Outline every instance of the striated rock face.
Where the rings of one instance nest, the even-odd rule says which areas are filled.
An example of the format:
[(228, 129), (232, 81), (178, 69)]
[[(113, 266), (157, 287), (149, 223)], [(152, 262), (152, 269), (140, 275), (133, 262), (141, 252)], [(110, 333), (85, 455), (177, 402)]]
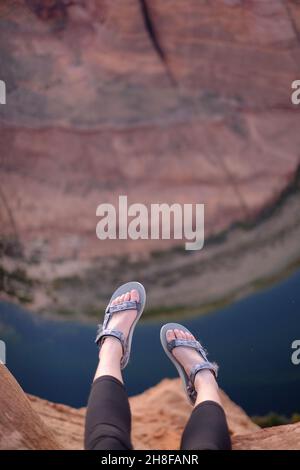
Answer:
[(44, 421), (33, 409), (29, 400), (19, 385), (3, 364), (0, 364), (0, 395), (1, 399), (0, 404), (0, 450), (10, 449), (11, 450), (47, 450), (60, 449), (64, 447), (56, 438), (55, 432), (50, 429)]
[(2, 235), (21, 239), (27, 253), (42, 253), (43, 259), (91, 258), (107, 254), (165, 248), (173, 242), (146, 242), (100, 243), (95, 236), (95, 208), (101, 202), (114, 202), (119, 194), (127, 194), (131, 202), (204, 202), (206, 206), (206, 233), (210, 234), (228, 226), (233, 220), (249, 218), (274, 201), (292, 178), (299, 164), (299, 110), (290, 104), (291, 82), (300, 76), (299, 58), (300, 6), (293, 0), (199, 2), (194, 0), (93, 0), (77, 2), (30, 0), (14, 2), (3, 0), (0, 9), (1, 77), (7, 84), (7, 105), (0, 108), (1, 130), (1, 183), (0, 206)]
[[(56, 404), (30, 395), (26, 396), (4, 365), (0, 365), (0, 390), (1, 394), (0, 413), (0, 449), (83, 449), (83, 443), (85, 408), (75, 409), (65, 405)], [(130, 398), (133, 421), (132, 439), (135, 449), (178, 449), (181, 434), (191, 412), (191, 407), (187, 402), (179, 379), (165, 379), (156, 386), (137, 396)], [(232, 438), (234, 449), (300, 449), (300, 423), (266, 429), (261, 429), (252, 422), (242, 409), (235, 404), (222, 391), (222, 399)]]

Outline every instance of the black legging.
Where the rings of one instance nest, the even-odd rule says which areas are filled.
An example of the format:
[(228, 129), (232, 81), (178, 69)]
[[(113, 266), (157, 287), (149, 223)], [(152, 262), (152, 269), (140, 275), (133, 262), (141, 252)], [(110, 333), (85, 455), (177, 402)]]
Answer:
[[(117, 379), (111, 376), (102, 376), (94, 381), (89, 398), (87, 410), (85, 430), (85, 449), (90, 450), (132, 450), (131, 437), (131, 413), (128, 398), (123, 384)], [(225, 413), (220, 405), (213, 401), (205, 401), (198, 405), (193, 409), (192, 413), (183, 433), (181, 443), (181, 449), (188, 450), (231, 450), (231, 443)]]

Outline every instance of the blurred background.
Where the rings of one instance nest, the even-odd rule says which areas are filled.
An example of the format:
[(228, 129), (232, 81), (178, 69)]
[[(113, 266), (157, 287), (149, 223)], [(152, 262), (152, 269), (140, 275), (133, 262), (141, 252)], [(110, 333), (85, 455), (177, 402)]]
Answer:
[[(144, 283), (149, 298), (143, 322), (137, 328), (132, 361), (126, 372), (129, 394), (139, 393), (175, 372), (161, 351), (157, 334), (164, 320), (179, 320), (194, 330), (220, 365), (220, 383), (227, 393), (251, 415), (272, 415), (272, 419), (285, 420), (299, 412), (300, 368), (291, 363), (291, 343), (300, 336), (300, 198), (300, 155), (299, 108), (291, 103), (291, 83), (300, 77), (300, 4), (292, 0), (229, 0), (202, 2), (195, 0), (22, 0), (16, 1), (2, 0), (0, 7), (0, 79), (6, 81), (6, 105), (0, 105), (0, 258), (0, 335), (7, 345), (7, 364), (26, 391), (54, 401), (80, 406), (85, 405), (97, 355), (93, 342), (96, 321), (101, 321), (103, 310), (113, 290), (121, 283), (136, 279)], [(117, 204), (119, 195), (126, 194), (130, 203), (205, 203), (205, 247), (199, 252), (187, 252), (178, 240), (98, 240), (96, 236), (96, 208), (102, 201)]]

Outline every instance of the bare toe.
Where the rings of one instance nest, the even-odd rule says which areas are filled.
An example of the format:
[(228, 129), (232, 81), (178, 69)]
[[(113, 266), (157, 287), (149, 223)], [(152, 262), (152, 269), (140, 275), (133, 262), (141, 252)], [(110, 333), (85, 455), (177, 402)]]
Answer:
[(174, 330), (167, 330), (166, 335), (167, 342), (169, 342), (175, 339), (176, 338), (175, 335)]
[(124, 296), (124, 301), (129, 301), (130, 299), (130, 294), (131, 293), (127, 292), (126, 293)]
[(132, 289), (134, 290), (131, 290), (130, 295), (132, 301), (139, 301), (139, 294), (137, 290), (136, 289)]

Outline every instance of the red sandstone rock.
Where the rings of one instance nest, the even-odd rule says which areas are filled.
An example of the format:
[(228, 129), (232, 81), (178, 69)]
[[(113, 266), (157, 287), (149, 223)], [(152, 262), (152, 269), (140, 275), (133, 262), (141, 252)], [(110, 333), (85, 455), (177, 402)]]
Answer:
[(56, 433), (51, 431), (49, 427), (45, 424), (43, 420), (33, 409), (30, 402), (21, 388), (14, 378), (8, 371), (4, 365), (0, 364), (0, 450), (8, 449), (11, 450), (47, 450), (60, 449), (63, 447), (55, 436)]
[[(131, 398), (130, 402), (133, 418), (133, 427), (132, 436), (135, 449), (178, 449), (182, 431), (191, 411), (191, 407), (187, 402), (180, 383), (179, 379), (173, 380), (166, 379), (156, 386), (137, 396)], [(272, 450), (281, 449), (300, 449), (300, 423), (263, 429), (254, 424), (241, 408), (232, 402), (223, 391), (222, 398), (232, 438), (233, 448), (239, 450), (243, 449), (247, 450), (256, 449)], [(57, 437), (67, 448), (74, 449), (82, 448), (84, 419), (85, 409), (76, 410), (66, 406), (54, 404), (35, 397), (29, 396), (31, 402), (34, 409), (50, 428), (55, 430)]]
[(291, 83), (300, 75), (299, 56), (300, 7), (295, 2), (278, 0), (243, 2), (203, 2), (172, 0), (172, 6), (167, 0), (90, 0), (48, 14), (42, 1), (14, 2), (14, 9), (5, 0), (0, 10), (1, 76), (7, 83), (7, 105), (1, 107), (1, 233), (11, 237), (17, 232), (28, 254), (41, 247), (44, 259), (89, 258), (105, 254), (165, 248), (173, 242), (123, 242), (101, 243), (95, 238), (96, 208), (101, 201), (115, 201), (120, 193), (128, 194), (131, 202), (204, 202), (206, 206), (206, 235), (228, 226), (233, 220), (249, 218), (274, 201), (292, 178), (299, 164), (299, 111), (290, 103)]
[[(0, 368), (0, 390), (1, 394), (0, 411), (0, 449), (83, 449), (83, 443), (85, 408), (75, 409), (65, 405), (57, 404), (29, 395), (27, 397), (3, 364)], [(130, 402), (133, 418), (133, 429), (132, 436), (135, 449), (178, 449), (181, 433), (191, 411), (191, 407), (187, 402), (180, 383), (179, 379), (173, 380), (166, 379), (156, 386), (137, 396), (131, 398)], [(222, 398), (232, 438), (234, 449), (300, 449), (300, 424), (281, 426), (262, 430), (250, 420), (241, 408), (236, 405), (222, 392)]]

